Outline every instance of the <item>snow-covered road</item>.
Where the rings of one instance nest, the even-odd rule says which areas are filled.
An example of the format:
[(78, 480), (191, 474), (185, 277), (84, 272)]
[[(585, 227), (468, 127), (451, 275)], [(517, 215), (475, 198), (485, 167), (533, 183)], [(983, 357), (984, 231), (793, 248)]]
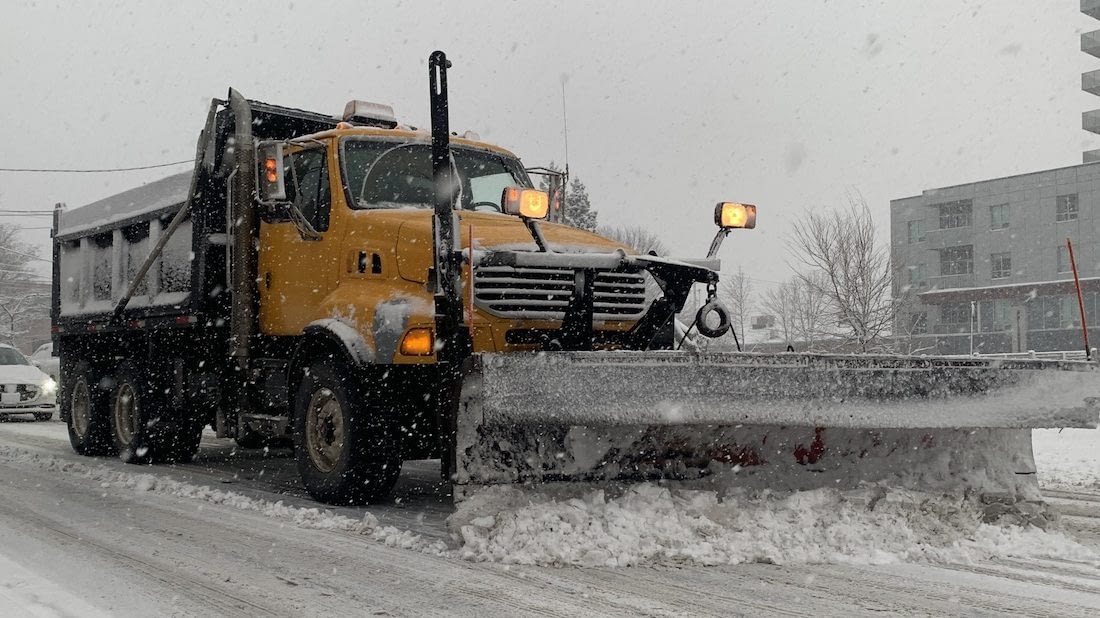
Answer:
[(408, 463), (393, 504), (325, 510), (307, 498), (297, 482), (293, 461), (286, 452), (234, 454), (230, 442), (208, 439), (197, 462), (188, 466), (144, 468), (73, 455), (62, 424), (7, 422), (0, 425), (0, 614), (66, 615), (372, 615), (860, 615), (890, 613), (916, 614), (1093, 616), (1100, 613), (1100, 566), (1093, 557), (1100, 549), (1100, 471), (1088, 476), (1097, 433), (1041, 433), (1036, 437), (1037, 460), (1062, 478), (1044, 476), (1048, 499), (1062, 511), (1066, 534), (1082, 544), (1068, 553), (1053, 547), (1048, 557), (1000, 557), (969, 562), (777, 565), (757, 562), (730, 566), (655, 566), (620, 568), (537, 567), (463, 560), (448, 532), (446, 519), (454, 510), (433, 464)]

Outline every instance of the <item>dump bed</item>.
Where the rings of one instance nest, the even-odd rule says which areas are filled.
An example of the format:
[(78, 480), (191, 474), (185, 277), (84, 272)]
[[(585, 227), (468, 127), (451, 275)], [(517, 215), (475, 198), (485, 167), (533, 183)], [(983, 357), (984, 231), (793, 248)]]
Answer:
[[(59, 317), (96, 321), (93, 316), (105, 316), (111, 313), (155, 244), (167, 228), (172, 218), (186, 202), (190, 190), (192, 173), (187, 172), (170, 176), (78, 208), (58, 212), (55, 239), (59, 275), (56, 279)], [(168, 240), (161, 255), (137, 288), (128, 305), (131, 311), (143, 313), (180, 313), (188, 310), (192, 287), (192, 264), (195, 253), (192, 223), (189, 216)]]
[[(128, 328), (156, 325), (159, 320), (177, 324), (201, 322), (219, 325), (229, 318), (230, 241), (227, 237), (227, 203), (230, 199), (229, 178), (233, 118), (223, 100), (215, 99), (199, 141), (194, 168), (77, 208), (56, 213), (54, 241), (53, 321), (59, 331), (112, 329), (124, 324)], [(255, 101), (247, 101), (255, 139), (287, 139), (333, 128), (339, 118)], [(189, 203), (188, 214), (167, 241), (162, 252), (136, 288), (117, 321), (111, 318), (148, 255), (168, 229), (174, 216)]]

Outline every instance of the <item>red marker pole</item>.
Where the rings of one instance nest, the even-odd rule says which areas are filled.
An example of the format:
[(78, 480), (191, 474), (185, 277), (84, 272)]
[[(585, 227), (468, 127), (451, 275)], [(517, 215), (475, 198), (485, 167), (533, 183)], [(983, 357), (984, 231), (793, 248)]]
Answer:
[(1067, 237), (1067, 247), (1072, 269), (1081, 319), (1086, 359), (1092, 361), (1091, 348), (1089, 342), (1087, 322), (1078, 272), (1071, 240)]

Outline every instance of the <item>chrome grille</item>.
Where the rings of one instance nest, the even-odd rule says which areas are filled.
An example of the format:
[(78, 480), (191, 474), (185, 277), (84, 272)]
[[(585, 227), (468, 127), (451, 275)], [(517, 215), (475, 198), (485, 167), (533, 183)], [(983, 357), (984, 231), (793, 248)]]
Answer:
[(13, 393), (18, 392), (20, 396), (20, 402), (34, 400), (38, 395), (38, 387), (31, 384), (6, 384), (2, 387), (4, 392)]
[[(566, 268), (519, 268), (503, 266), (475, 268), (474, 300), (478, 307), (500, 317), (531, 319), (562, 320), (573, 288), (574, 271)], [(638, 273), (598, 272), (594, 284), (594, 320), (635, 320), (641, 317), (647, 306), (644, 276)]]

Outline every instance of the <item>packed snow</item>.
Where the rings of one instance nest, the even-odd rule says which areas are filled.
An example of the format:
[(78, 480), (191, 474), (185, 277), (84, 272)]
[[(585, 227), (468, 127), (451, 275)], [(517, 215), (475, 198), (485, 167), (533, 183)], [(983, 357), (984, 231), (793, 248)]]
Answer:
[(119, 488), (141, 493), (148, 492), (199, 500), (240, 510), (258, 512), (273, 519), (281, 520), (302, 528), (338, 531), (368, 536), (389, 546), (401, 547), (442, 554), (447, 548), (439, 541), (428, 541), (410, 531), (380, 525), (377, 518), (368, 511), (359, 520), (321, 508), (306, 508), (289, 505), (281, 501), (272, 501), (247, 497), (241, 494), (188, 483), (149, 473), (133, 473), (114, 470), (105, 465), (86, 464), (0, 445), (0, 462), (18, 462), (60, 472), (70, 476), (79, 476), (98, 483), (104, 489)]
[(451, 522), (462, 544), (456, 553), (465, 559), (521, 564), (623, 567), (653, 564), (734, 564), (752, 562), (783, 564), (837, 563), (880, 564), (906, 561), (966, 562), (1002, 556), (1071, 558), (1100, 565), (1100, 555), (1060, 533), (1044, 531), (1031, 526), (983, 524), (984, 506), (973, 496), (930, 494), (875, 485), (856, 490), (819, 489), (782, 495), (766, 493), (754, 497), (740, 489), (722, 497), (715, 491), (670, 489), (647, 483), (629, 487), (614, 498), (604, 489), (595, 489), (574, 497), (556, 496), (550, 491), (500, 486), (485, 489), (460, 505)]
[(105, 465), (79, 462), (0, 445), (0, 462), (16, 462), (85, 478), (107, 489), (176, 496), (253, 512), (300, 527), (366, 536), (389, 546), (474, 561), (555, 566), (719, 565), (758, 562), (781, 564), (881, 564), (899, 562), (967, 562), (998, 557), (1055, 557), (1100, 565), (1100, 555), (1055, 530), (1045, 531), (1033, 526), (983, 522), (988, 507), (973, 494), (926, 493), (872, 483), (856, 489), (822, 489), (782, 493), (748, 490), (674, 489), (654, 483), (599, 487), (591, 485), (495, 486), (477, 491), (459, 506), (448, 522), (454, 541), (449, 545), (391, 526), (383, 526), (368, 510), (359, 518), (343, 516), (323, 508), (305, 508), (187, 483), (150, 473), (119, 471)]

